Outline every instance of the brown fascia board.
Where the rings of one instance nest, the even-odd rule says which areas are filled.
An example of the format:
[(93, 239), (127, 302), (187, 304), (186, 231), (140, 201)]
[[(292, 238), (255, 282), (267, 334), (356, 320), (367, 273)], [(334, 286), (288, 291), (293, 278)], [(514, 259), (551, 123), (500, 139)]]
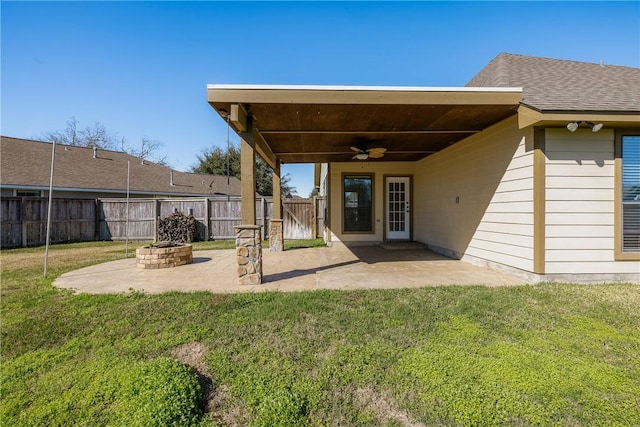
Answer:
[(577, 110), (566, 110), (543, 109), (521, 101), (520, 105), (542, 114), (591, 114), (614, 115), (632, 115), (639, 114), (640, 110), (583, 110), (585, 109)]
[(565, 122), (564, 125), (569, 122), (576, 121), (581, 121), (604, 122), (606, 126), (620, 127), (618, 126), (633, 127), (640, 126), (640, 112), (636, 111), (618, 111), (586, 110), (544, 110), (533, 108), (523, 103), (518, 111), (519, 128), (524, 128), (530, 126), (541, 126), (548, 125), (560, 122)]
[(209, 103), (233, 103), (248, 104), (254, 103), (315, 104), (371, 104), (426, 105), (430, 104), (439, 105), (516, 105), (520, 102), (522, 95), (522, 88), (502, 87), (409, 87), (387, 86), (339, 86), (259, 85), (207, 85), (207, 98)]

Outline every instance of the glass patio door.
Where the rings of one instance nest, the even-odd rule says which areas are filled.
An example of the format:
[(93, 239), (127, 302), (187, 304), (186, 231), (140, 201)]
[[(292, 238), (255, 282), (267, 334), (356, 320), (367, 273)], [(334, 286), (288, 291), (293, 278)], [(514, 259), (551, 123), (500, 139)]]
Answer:
[(410, 240), (411, 236), (410, 229), (410, 217), (411, 213), (410, 208), (410, 177), (387, 177), (385, 186), (386, 190), (386, 240)]

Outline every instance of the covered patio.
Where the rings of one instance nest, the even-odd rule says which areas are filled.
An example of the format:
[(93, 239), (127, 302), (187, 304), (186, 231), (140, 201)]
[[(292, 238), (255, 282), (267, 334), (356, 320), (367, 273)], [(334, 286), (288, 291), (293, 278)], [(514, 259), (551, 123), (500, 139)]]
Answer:
[[(258, 154), (273, 170), (274, 200), (280, 200), (280, 177), (282, 163), (325, 163), (329, 164), (370, 161), (382, 164), (405, 162), (411, 164), (440, 151), (517, 113), (522, 94), (521, 88), (437, 87), (282, 86), (239, 85), (208, 85), (207, 90), (208, 102), (240, 137), (242, 176), (242, 225), (237, 228), (238, 284), (259, 285), (267, 275), (263, 275), (262, 253), (255, 212), (255, 159)], [(270, 250), (276, 252), (282, 250), (282, 208), (274, 203), (273, 220), (269, 225)], [(332, 208), (328, 205), (326, 221), (327, 240), (331, 240), (332, 228), (337, 222), (331, 215)], [(300, 269), (296, 262), (289, 267), (293, 270)], [(320, 179), (316, 173), (316, 186)], [(388, 235), (382, 240), (390, 240)]]
[[(91, 266), (63, 274), (55, 280), (54, 286), (82, 293), (97, 294), (115, 294), (135, 291), (153, 294), (174, 291), (188, 292), (205, 291), (216, 293), (264, 292), (269, 291), (289, 292), (327, 289), (342, 290), (412, 288), (428, 286), (457, 285), (511, 286), (527, 284), (522, 278), (438, 255), (417, 244), (407, 247), (385, 249), (380, 246), (365, 246), (349, 247), (338, 244), (331, 247), (294, 249), (283, 252), (264, 252), (264, 282), (260, 285), (237, 286), (237, 263), (235, 250), (211, 250), (194, 252), (194, 263), (169, 269), (149, 270), (137, 268), (136, 259), (124, 259)], [(294, 257), (296, 266), (290, 262)]]

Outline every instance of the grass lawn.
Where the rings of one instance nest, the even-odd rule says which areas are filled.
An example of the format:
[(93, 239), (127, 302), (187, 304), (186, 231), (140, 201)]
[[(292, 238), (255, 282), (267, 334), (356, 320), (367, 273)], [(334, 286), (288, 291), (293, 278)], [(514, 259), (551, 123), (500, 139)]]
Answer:
[[(640, 426), (640, 285), (587, 286), (558, 284), (512, 287), (432, 287), (420, 289), (367, 291), (331, 291), (221, 295), (206, 293), (170, 293), (159, 295), (76, 295), (52, 288), (52, 279), (68, 270), (123, 257), (123, 243), (87, 243), (53, 246), (50, 250), (49, 279), (42, 278), (43, 248), (1, 250), (1, 322), (2, 344), (0, 422), (4, 425), (31, 426), (103, 425), (126, 426), (171, 425), (251, 425), (256, 426), (337, 425), (567, 425)], [(195, 249), (224, 248), (228, 243), (197, 243)]]

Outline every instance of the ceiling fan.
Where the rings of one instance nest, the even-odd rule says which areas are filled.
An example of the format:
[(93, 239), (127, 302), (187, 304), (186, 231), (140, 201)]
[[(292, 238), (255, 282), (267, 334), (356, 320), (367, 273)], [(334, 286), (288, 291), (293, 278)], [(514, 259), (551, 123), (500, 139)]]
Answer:
[(350, 149), (357, 153), (351, 159), (366, 160), (369, 158), (380, 158), (384, 156), (384, 154), (388, 149), (380, 147), (368, 148), (369, 149), (363, 148), (359, 148), (351, 145)]

